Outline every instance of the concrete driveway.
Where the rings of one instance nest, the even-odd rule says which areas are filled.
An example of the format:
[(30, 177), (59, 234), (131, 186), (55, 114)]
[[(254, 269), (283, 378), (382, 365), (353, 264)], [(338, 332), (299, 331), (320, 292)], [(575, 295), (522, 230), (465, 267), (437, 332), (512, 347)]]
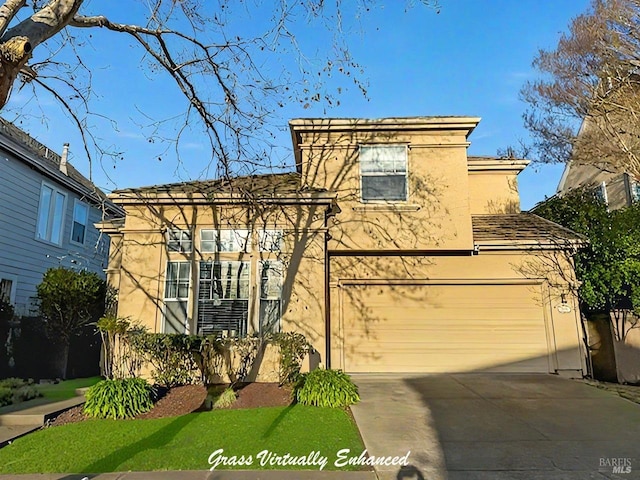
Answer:
[(363, 401), (352, 409), (369, 454), (376, 457), (403, 456), (410, 450), (409, 463), (414, 469), (405, 469), (406, 477), (399, 474), (398, 467), (377, 467), (378, 477), (383, 480), (400, 478), (433, 480), (606, 479), (625, 479), (640, 478), (640, 405), (574, 380), (563, 379), (551, 375), (462, 374), (441, 376), (354, 376)]

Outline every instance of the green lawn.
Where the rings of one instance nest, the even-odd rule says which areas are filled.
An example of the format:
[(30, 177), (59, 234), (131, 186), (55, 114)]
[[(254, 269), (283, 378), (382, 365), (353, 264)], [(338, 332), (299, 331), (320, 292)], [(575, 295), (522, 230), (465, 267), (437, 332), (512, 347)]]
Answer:
[(325, 469), (337, 469), (333, 464), (339, 450), (350, 448), (351, 455), (358, 456), (364, 449), (359, 433), (349, 414), (343, 410), (295, 405), (294, 406), (239, 410), (216, 410), (191, 414), (179, 417), (148, 420), (91, 420), (75, 424), (48, 428), (18, 439), (12, 444), (0, 449), (0, 473), (97, 473), (117, 471), (180, 470), (206, 470), (210, 469), (209, 458), (215, 450), (224, 449), (223, 456), (252, 456), (250, 465), (230, 466), (219, 465), (216, 469), (319, 469), (315, 465), (303, 466), (261, 465), (257, 455), (265, 449), (277, 455), (306, 456), (318, 451), (329, 460)]
[(68, 399), (76, 396), (75, 389), (90, 386), (101, 380), (101, 377), (89, 377), (91, 378), (76, 379), (64, 381), (54, 384), (38, 384), (37, 389), (44, 395), (27, 401), (4, 406), (0, 408), (0, 414), (15, 412), (33, 407)]
[(56, 384), (46, 384), (38, 385), (38, 389), (42, 393), (44, 397), (53, 401), (61, 401), (76, 396), (75, 391), (78, 388), (88, 387), (98, 383), (101, 379), (101, 377), (92, 377), (88, 378), (85, 378), (62, 381)]

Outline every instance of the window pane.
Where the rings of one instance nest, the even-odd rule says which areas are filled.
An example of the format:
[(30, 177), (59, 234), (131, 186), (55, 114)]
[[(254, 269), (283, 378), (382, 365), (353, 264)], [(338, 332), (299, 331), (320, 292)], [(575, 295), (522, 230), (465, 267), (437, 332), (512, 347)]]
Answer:
[(213, 253), (217, 250), (216, 249), (215, 247), (216, 243), (215, 241), (210, 241), (205, 240), (201, 241), (201, 251), (204, 253)]
[(74, 221), (73, 223), (72, 232), (72, 241), (79, 243), (84, 243), (85, 233), (85, 226), (79, 223)]
[(55, 201), (54, 210), (51, 229), (51, 241), (55, 243), (60, 243), (63, 225), (64, 209), (64, 204), (65, 196), (57, 191), (55, 194)]
[(44, 239), (48, 239), (48, 221), (51, 207), (52, 189), (48, 187), (43, 185), (41, 193), (41, 201), (38, 222), (38, 238)]
[(182, 298), (185, 299), (189, 297), (190, 277), (190, 263), (186, 262), (167, 262), (167, 269), (165, 287), (165, 298), (170, 299)]
[(165, 302), (164, 333), (178, 333), (183, 334), (186, 330), (185, 326), (187, 318), (187, 302), (183, 301), (169, 301)]
[(201, 251), (205, 253), (226, 252), (240, 252), (249, 250), (249, 231), (245, 229), (233, 230), (226, 229), (218, 231), (212, 230), (201, 230)]
[(362, 200), (395, 200), (404, 201), (407, 199), (406, 184), (406, 177), (403, 175), (387, 175), (383, 176), (362, 176)]
[(173, 229), (169, 229), (167, 232), (167, 247), (169, 251), (184, 252), (191, 252), (192, 250), (191, 232), (187, 230)]
[(2, 278), (4, 279), (0, 279), (0, 300), (7, 302), (11, 301), (11, 292), (13, 283), (12, 280), (6, 279)]
[(171, 299), (172, 298), (177, 298), (177, 285), (175, 281), (170, 281), (172, 280), (167, 279), (166, 286), (165, 298)]
[(178, 298), (180, 298), (184, 299), (188, 298), (189, 292), (189, 284), (186, 282), (179, 282), (178, 287), (178, 293), (177, 291)]
[(259, 248), (261, 252), (276, 252), (281, 251), (282, 245), (283, 234), (282, 230), (265, 230), (259, 232)]
[(178, 280), (184, 281), (188, 281), (190, 276), (190, 264), (186, 262), (179, 262), (179, 267)]
[(75, 202), (74, 209), (74, 221), (75, 221), (83, 225), (86, 225), (88, 211), (88, 207), (84, 204), (79, 202)]
[(281, 297), (281, 293), (283, 273), (283, 266), (281, 261), (262, 261), (260, 264), (261, 271), (260, 272), (260, 297), (263, 299), (278, 299)]
[(266, 300), (262, 299), (260, 303), (260, 329), (261, 333), (276, 333), (280, 331), (281, 307), (281, 300)]
[(361, 173), (400, 173), (406, 172), (406, 165), (407, 151), (406, 146), (402, 145), (382, 146), (377, 145), (375, 146), (361, 146), (359, 154)]

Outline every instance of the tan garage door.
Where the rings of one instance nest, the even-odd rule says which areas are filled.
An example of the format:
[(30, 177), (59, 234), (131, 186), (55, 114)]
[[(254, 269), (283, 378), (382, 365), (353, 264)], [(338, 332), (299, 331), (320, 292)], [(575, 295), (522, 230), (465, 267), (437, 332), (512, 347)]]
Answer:
[(342, 349), (344, 369), (349, 372), (457, 372), (484, 371), (511, 372), (549, 372), (549, 351), (540, 285), (400, 285), (381, 284), (377, 285), (345, 285), (341, 290), (342, 313), (340, 334), (344, 340)]

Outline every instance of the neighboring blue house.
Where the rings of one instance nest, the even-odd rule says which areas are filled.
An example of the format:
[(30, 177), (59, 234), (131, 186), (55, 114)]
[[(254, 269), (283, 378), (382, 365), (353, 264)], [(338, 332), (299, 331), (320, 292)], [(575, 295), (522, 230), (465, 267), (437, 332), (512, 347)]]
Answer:
[(86, 269), (103, 275), (108, 263), (109, 238), (94, 227), (95, 223), (114, 216), (123, 216), (122, 210), (109, 201), (101, 191), (67, 162), (68, 146), (64, 146), (62, 156), (55, 153), (9, 122), (0, 118), (0, 298), (8, 299), (15, 307), (17, 314), (27, 315), (35, 312), (36, 287), (41, 281), (44, 273), (51, 267), (63, 266), (69, 268)]

